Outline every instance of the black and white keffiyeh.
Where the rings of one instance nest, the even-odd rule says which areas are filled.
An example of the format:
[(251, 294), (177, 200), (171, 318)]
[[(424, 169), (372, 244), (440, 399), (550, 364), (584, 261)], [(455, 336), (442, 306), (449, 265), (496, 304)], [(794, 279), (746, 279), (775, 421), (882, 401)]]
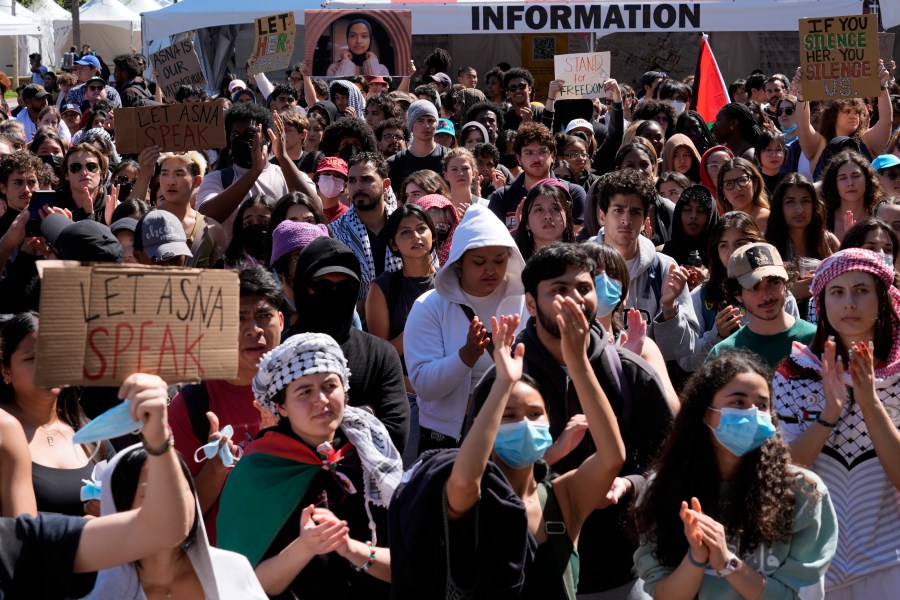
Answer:
[(260, 361), (252, 386), (254, 395), (258, 403), (277, 415), (277, 407), (273, 399), (287, 385), (303, 376), (318, 373), (335, 373), (341, 377), (345, 393), (349, 388), (350, 373), (347, 362), (339, 345), (332, 337), (322, 333), (302, 333), (292, 337), (264, 355)]

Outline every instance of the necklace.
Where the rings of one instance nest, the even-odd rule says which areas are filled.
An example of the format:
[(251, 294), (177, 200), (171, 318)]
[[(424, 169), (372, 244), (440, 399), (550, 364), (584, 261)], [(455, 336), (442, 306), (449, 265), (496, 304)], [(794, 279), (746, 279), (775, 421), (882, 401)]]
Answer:
[[(38, 426), (38, 428), (45, 433), (48, 445), (52, 447), (55, 446), (54, 433), (62, 436), (64, 435), (62, 431), (58, 429), (49, 429), (42, 425)], [(52, 425), (58, 426), (60, 421), (58, 420)]]
[(147, 583), (142, 582), (141, 585), (149, 599), (151, 593), (158, 590), (163, 594), (165, 598), (169, 599), (174, 597), (174, 593), (172, 590), (175, 585), (184, 571), (186, 566), (190, 565), (190, 559), (184, 553), (179, 561), (177, 568), (173, 577), (167, 584)]

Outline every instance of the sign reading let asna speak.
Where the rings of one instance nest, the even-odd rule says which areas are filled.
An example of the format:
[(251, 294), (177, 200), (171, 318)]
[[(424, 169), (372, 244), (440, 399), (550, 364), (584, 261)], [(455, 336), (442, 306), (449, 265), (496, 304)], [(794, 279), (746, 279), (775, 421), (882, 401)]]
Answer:
[(556, 55), (554, 59), (555, 65), (555, 78), (563, 82), (558, 100), (585, 98), (589, 99), (606, 97), (607, 95), (604, 91), (604, 84), (610, 77), (610, 52), (600, 52), (598, 53), (585, 53)]
[(156, 374), (169, 383), (237, 377), (238, 370), (239, 284), (235, 271), (166, 268), (118, 265), (72, 266), (54, 262), (42, 269), (40, 308), (41, 321), (35, 372), (35, 385), (51, 387), (65, 385), (118, 385), (131, 374), (139, 372)]
[(158, 106), (115, 109), (116, 147), (121, 154), (139, 154), (145, 147), (158, 146), (164, 151), (181, 151), (211, 149), (220, 149), (227, 145), (224, 126), (224, 110), (222, 104), (217, 102), (173, 104)]
[(880, 90), (879, 67), (879, 43), (877, 27), (877, 14), (852, 16), (800, 19), (800, 56), (802, 75), (802, 90), (803, 100), (835, 100), (846, 98), (879, 96)]

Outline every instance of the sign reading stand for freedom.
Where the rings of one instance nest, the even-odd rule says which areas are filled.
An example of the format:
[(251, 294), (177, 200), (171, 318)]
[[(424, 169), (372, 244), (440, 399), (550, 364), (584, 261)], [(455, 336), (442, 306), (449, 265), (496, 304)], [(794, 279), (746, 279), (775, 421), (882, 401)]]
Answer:
[(799, 19), (800, 57), (802, 77), (802, 100), (837, 100), (847, 98), (879, 96), (881, 88), (878, 65), (879, 57), (878, 14), (852, 16)]
[(39, 330), (34, 384), (45, 387), (72, 385), (117, 386), (130, 374), (139, 372), (157, 374), (168, 383), (235, 378), (238, 373), (239, 283), (236, 271), (124, 265), (73, 266), (70, 262), (48, 261), (42, 270), (40, 307), (41, 323)]
[(253, 54), (254, 62), (247, 72), (251, 74), (272, 71), (283, 71), (289, 67), (294, 48), (296, 29), (294, 13), (290, 12), (255, 19), (256, 42)]
[(147, 107), (119, 108), (114, 110), (115, 118), (116, 147), (119, 152), (125, 154), (138, 154), (148, 146), (159, 146), (162, 151), (182, 151), (224, 148), (227, 144), (224, 125), (224, 110), (222, 104), (217, 102), (173, 104)]
[(610, 77), (610, 52), (564, 54), (555, 56), (555, 79), (564, 81), (557, 100), (603, 98), (607, 96), (603, 89), (606, 82)]

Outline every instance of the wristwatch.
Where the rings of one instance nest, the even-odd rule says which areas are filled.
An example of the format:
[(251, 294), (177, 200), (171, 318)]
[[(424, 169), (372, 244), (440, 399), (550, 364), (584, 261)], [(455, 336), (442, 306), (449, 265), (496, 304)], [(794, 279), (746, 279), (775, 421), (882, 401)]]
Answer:
[(725, 565), (722, 569), (717, 569), (716, 572), (718, 576), (723, 578), (729, 576), (740, 568), (741, 565), (741, 561), (736, 555), (732, 554), (727, 558)]

